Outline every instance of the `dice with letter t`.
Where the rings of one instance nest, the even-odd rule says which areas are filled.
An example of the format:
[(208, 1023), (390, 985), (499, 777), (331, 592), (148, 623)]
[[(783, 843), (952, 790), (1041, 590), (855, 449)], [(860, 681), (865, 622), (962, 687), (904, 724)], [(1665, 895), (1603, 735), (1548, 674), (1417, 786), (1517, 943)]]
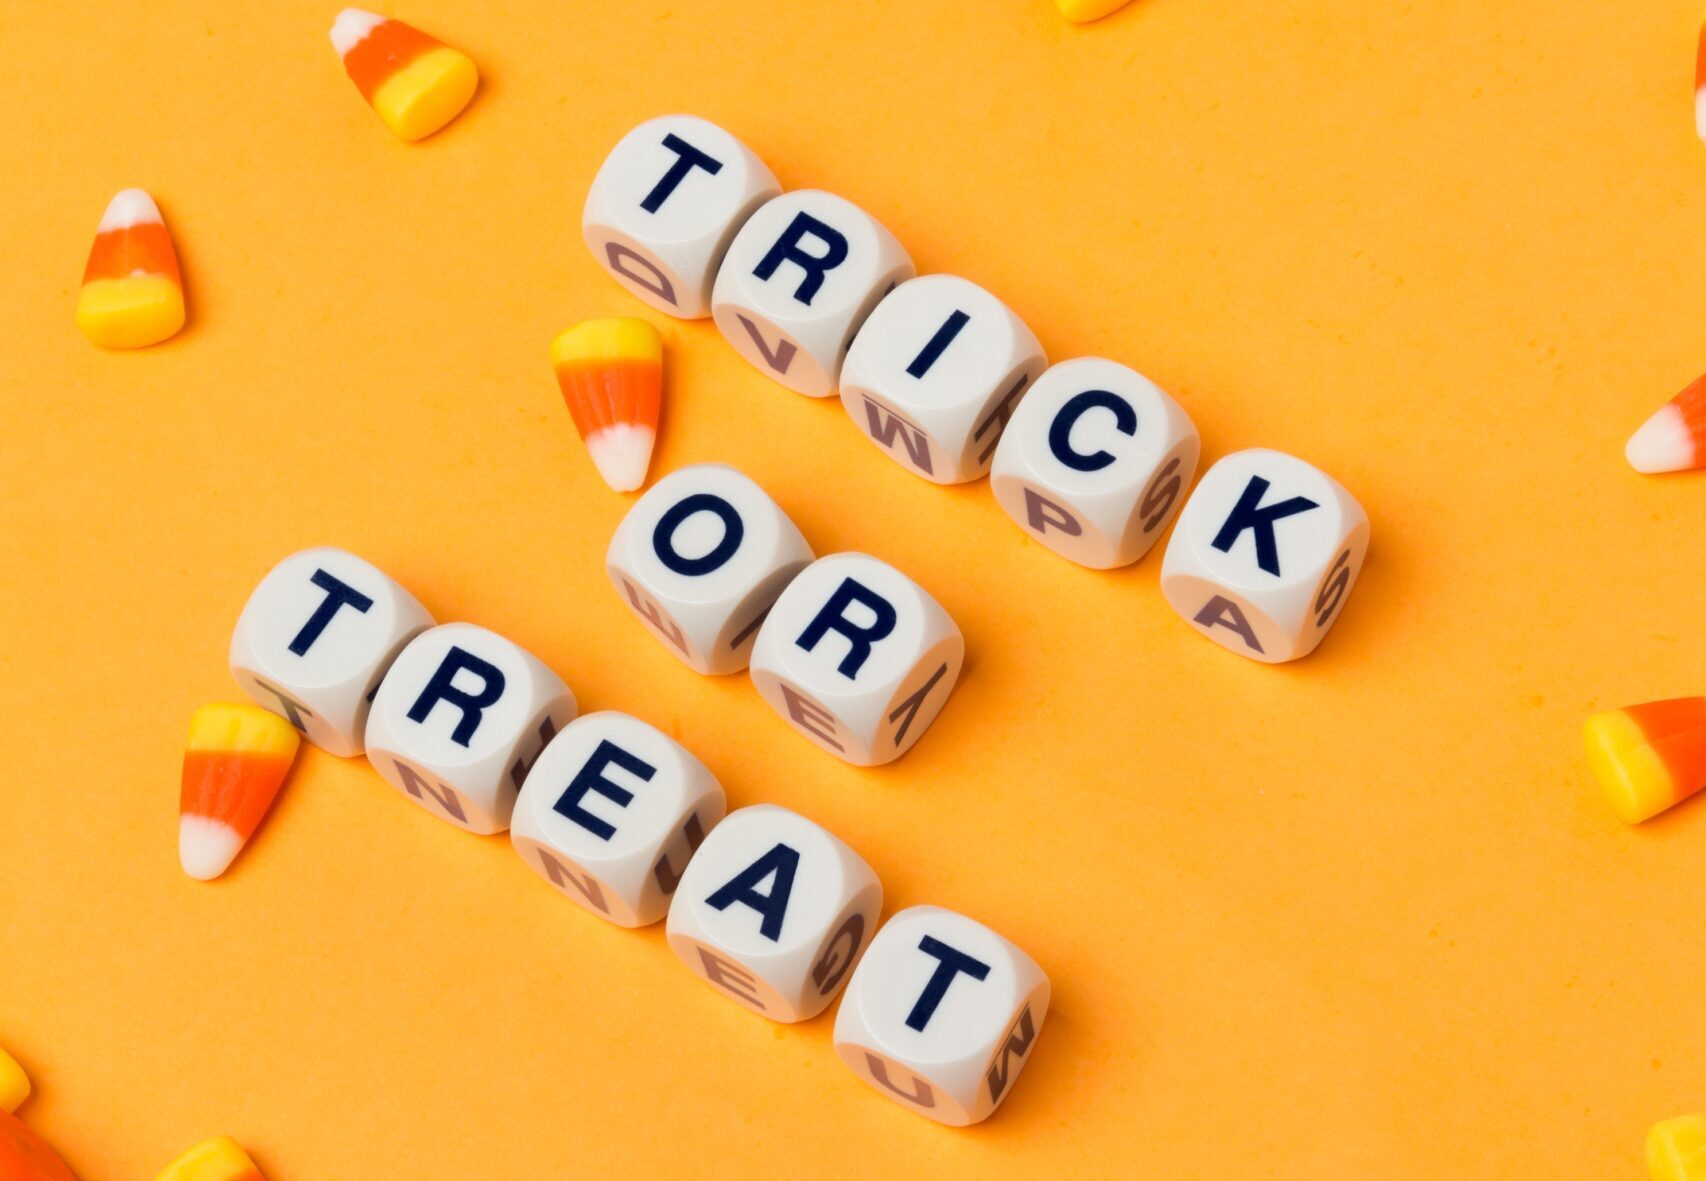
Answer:
[(1010, 1092), (1019, 1073), (1028, 1062), (1047, 1013), (1051, 991), (1049, 979), (1028, 955), (996, 932), (958, 913), (932, 906), (917, 906), (895, 913), (880, 930), (853, 975), (837, 1014), (834, 1032), (835, 1051), (856, 1074), (881, 1093), (930, 1118), (956, 1127), (986, 1119)]
[(1304, 461), (1277, 451), (1257, 449), (1230, 454), (1212, 466), (1187, 501), (1167, 548), (1161, 574), (1161, 590), (1172, 607), (1201, 632), (1230, 650), (1261, 662), (1278, 663), (1301, 658), (1313, 650), (1338, 618), (1361, 569), (1369, 540), (1369, 520), (1358, 502), (1332, 478)]
[(846, 761), (861, 766), (885, 764), (907, 752), (934, 720), (957, 682), (964, 658), (964, 637), (950, 616), (923, 588), (890, 565), (862, 553), (841, 553), (818, 560), (790, 582), (761, 627), (752, 653), (751, 676), (764, 701), (805, 736)]

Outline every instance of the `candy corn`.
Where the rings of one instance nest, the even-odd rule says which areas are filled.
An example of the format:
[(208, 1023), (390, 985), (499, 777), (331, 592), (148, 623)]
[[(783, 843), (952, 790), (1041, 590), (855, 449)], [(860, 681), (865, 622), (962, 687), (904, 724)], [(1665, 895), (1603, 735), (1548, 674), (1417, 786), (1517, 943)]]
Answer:
[(0, 1110), (0, 1181), (76, 1181), (76, 1177), (55, 1152), (21, 1120), (7, 1112)]
[(1706, 26), (1703, 26), (1697, 46), (1695, 109), (1695, 122), (1697, 135), (1706, 142)]
[(552, 359), (563, 397), (598, 471), (613, 490), (624, 492), (635, 490), (644, 484), (660, 413), (662, 381), (662, 343), (657, 331), (649, 322), (629, 317), (588, 320), (560, 334), (552, 344)]
[(1626, 459), (1636, 470), (1645, 473), (1663, 473), (1706, 466), (1706, 377), (1701, 377), (1653, 414), (1635, 433), (1626, 444)]
[(1130, 0), (1055, 0), (1056, 7), (1064, 18), (1075, 23), (1086, 23), (1110, 14), (1125, 5)]
[(262, 1174), (241, 1146), (231, 1138), (222, 1136), (209, 1139), (197, 1144), (175, 1159), (158, 1177), (156, 1181), (264, 1181)]
[(1609, 804), (1622, 820), (1635, 825), (1678, 803), (1706, 786), (1706, 696), (1647, 703), (1593, 716), (1583, 726), (1589, 762)]
[(31, 1092), (31, 1085), (27, 1075), (22, 1068), (4, 1049), (0, 1047), (0, 1110), (15, 1112)]
[(213, 879), (223, 873), (263, 819), (285, 778), (300, 741), (297, 731), (280, 716), (252, 705), (214, 704), (201, 707), (193, 716), (184, 759), (180, 805), (180, 858), (186, 874), (199, 880)]
[(478, 71), (469, 57), (403, 22), (351, 7), (339, 13), (330, 31), (331, 42), (341, 57), (347, 74), (391, 131), (405, 142), (417, 141), (443, 128), (467, 106), (478, 84)]
[(86, 266), (76, 312), (77, 326), (96, 345), (115, 349), (143, 347), (167, 339), (180, 330), (186, 317), (180, 272), (172, 239), (152, 198), (141, 189), (125, 189), (113, 197), (102, 218)]
[(1647, 1141), (1647, 1164), (1651, 1181), (1706, 1181), (1706, 1117), (1691, 1115), (1663, 1121), (1651, 1127)]

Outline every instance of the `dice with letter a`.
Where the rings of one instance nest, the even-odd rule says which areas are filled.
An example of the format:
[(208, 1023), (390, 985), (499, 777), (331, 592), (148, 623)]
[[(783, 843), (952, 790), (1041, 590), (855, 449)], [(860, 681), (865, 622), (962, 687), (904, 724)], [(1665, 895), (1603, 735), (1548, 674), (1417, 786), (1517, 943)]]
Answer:
[(1147, 553), (1184, 501), (1199, 459), (1199, 432), (1184, 411), (1158, 387), (1128, 367), (1106, 359), (1085, 357), (1058, 363), (1042, 375), (1018, 407), (996, 451), (990, 487), (1005, 512), (1031, 536), (1063, 556), (1090, 568), (1105, 569), (1131, 564)]
[(881, 908), (882, 886), (871, 867), (842, 841), (808, 819), (772, 804), (737, 809), (711, 832), (688, 865), (668, 911), (667, 936), (671, 948), (697, 974), (729, 996), (777, 1022), (795, 1022), (813, 1017), (827, 1006), (845, 982), (874, 929)]
[(722, 262), (713, 288), (712, 313), (720, 332), (753, 366), (792, 390), (813, 397), (834, 396), (846, 350), (869, 312), (888, 291), (914, 274), (913, 261), (895, 237), (871, 216), (844, 199), (825, 192), (805, 190), (781, 194), (758, 209), (739, 231)]
[(631, 293), (662, 312), (682, 318), (701, 318), (710, 315), (712, 285), (723, 257), (738, 230), (755, 209), (781, 192), (770, 170), (743, 143), (716, 125), (694, 116), (675, 115), (649, 120), (630, 131), (607, 156), (590, 188), (583, 213), (583, 234), (596, 259)]
[(714, 463), (680, 469), (659, 481), (636, 502), (621, 521), (606, 554), (607, 573), (622, 599), (676, 657), (700, 673), (718, 675), (746, 669), (758, 628), (787, 584), (814, 559), (812, 551), (793, 521), (754, 481), (732, 468)]
[(1168, 545), (1161, 573), (1161, 591), (1170, 604), (1200, 632), (1230, 650), (1261, 662), (1280, 663), (1310, 654), (1338, 618), (1362, 567), (1369, 539), (1369, 520), (1358, 502), (1332, 478), (1306, 462), (1278, 451), (1255, 449), (1227, 455), (1211, 467), (1188, 500)]
[(1049, 1008), (1050, 980), (1028, 955), (996, 932), (958, 913), (932, 906), (917, 906), (896, 913), (882, 926), (854, 973), (837, 1014), (834, 1032), (835, 1051), (856, 1074), (881, 1093), (924, 1116), (960, 1127), (986, 1119), (1007, 1096), (1030, 1057)]
[(528, 652), (497, 634), (470, 624), (447, 624), (423, 632), (404, 649), (381, 684), (367, 721), (367, 758), (384, 779), (428, 811), (454, 825), (479, 835), (507, 829), (518, 792), (539, 752), (576, 714), (576, 700), (561, 678)]
[(372, 696), (397, 655), (412, 638), (433, 625), (433, 619), (409, 591), (355, 554), (331, 547), (319, 547), (290, 555), (271, 570), (251, 594), (234, 629), (229, 660), (236, 681), (258, 704), (286, 717), (310, 741), (335, 755), (361, 755)]
[(880, 301), (855, 338), (841, 372), (840, 394), (844, 407), (862, 432), (899, 464), (925, 479), (944, 484), (974, 480), (987, 472), (1003, 430), (1028, 385), (1042, 373), (1047, 360), (1035, 335), (1005, 304), (984, 289), (963, 278), (940, 274), (917, 277), (901, 284)]
[(767, 703), (806, 737), (846, 761), (862, 767), (890, 762), (909, 750), (940, 712), (956, 682), (964, 660), (964, 639), (959, 627), (928, 592), (892, 566), (862, 553), (841, 553), (818, 560), (790, 582), (761, 627), (751, 658), (752, 681)]
[(529, 771), (510, 819), (511, 842), (526, 864), (567, 897), (619, 926), (638, 927), (662, 919), (690, 857), (725, 812), (724, 792), (700, 760), (659, 730), (631, 715), (606, 710), (585, 715), (568, 724), (550, 742)]

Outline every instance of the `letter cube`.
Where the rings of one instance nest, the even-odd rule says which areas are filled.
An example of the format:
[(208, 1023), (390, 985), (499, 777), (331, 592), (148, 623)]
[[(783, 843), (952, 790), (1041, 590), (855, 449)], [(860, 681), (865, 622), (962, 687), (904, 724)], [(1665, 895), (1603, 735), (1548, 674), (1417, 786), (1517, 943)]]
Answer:
[(1255, 449), (1227, 455), (1210, 468), (1186, 503), (1165, 553), (1160, 585), (1167, 602), (1202, 633), (1230, 650), (1261, 662), (1278, 663), (1300, 658), (1312, 651), (1337, 619), (1361, 569), (1369, 539), (1369, 520), (1358, 502), (1330, 476), (1300, 459), (1272, 450)]
[(1198, 432), (1187, 414), (1160, 388), (1130, 368), (1110, 360), (1086, 357), (1061, 362), (1046, 371), (1019, 405), (995, 453), (990, 487), (1005, 512), (1030, 535), (1057, 553), (1089, 568), (1108, 569), (1133, 563), (1149, 551), (1182, 503), (1196, 469), (1200, 448)]
[(841, 988), (875, 926), (882, 902), (882, 887), (874, 871), (850, 847), (813, 821), (775, 805), (757, 805), (733, 811), (709, 834), (688, 865), (669, 909), (666, 931), (670, 947), (697, 974), (728, 995), (777, 1022), (795, 1022), (813, 1017), (826, 1007)]
[(782, 191), (773, 174), (751, 150), (723, 129), (695, 116), (675, 115), (649, 120), (630, 131), (608, 155), (590, 187), (583, 213), (583, 234), (596, 259), (630, 292), (659, 311), (682, 318), (701, 318), (710, 315), (712, 286), (721, 261), (737, 231), (755, 209)]
[(516, 797), (538, 753), (576, 716), (576, 700), (561, 678), (528, 652), (499, 635), (471, 624), (444, 624), (419, 634), (398, 656), (374, 700), (366, 728), (367, 755), (376, 770), (388, 782), (432, 814), (475, 834), (492, 834), (507, 829)]
[(715, 463), (682, 468), (654, 484), (630, 509), (618, 527), (607, 552), (607, 572), (622, 599), (680, 660), (701, 673), (718, 675), (746, 669), (758, 628), (787, 584), (814, 559), (812, 550), (792, 520), (756, 483), (735, 469)]
[(840, 376), (840, 398), (859, 429), (903, 467), (933, 482), (947, 484), (970, 481), (986, 474), (1002, 433), (1026, 387), (1043, 372), (1047, 358), (1032, 331), (996, 297), (969, 280), (949, 275), (928, 275), (904, 281), (878, 303), (854, 339)]
[(874, 305), (891, 289), (916, 273), (911, 258), (895, 237), (877, 221), (845, 199), (820, 191), (804, 190), (782, 194), (759, 208), (738, 232), (723, 261), (713, 287), (712, 313), (719, 330), (749, 362), (788, 388), (812, 397), (832, 397), (849, 344)]
[(358, 556), (332, 547), (318, 547), (287, 556), (262, 579), (243, 608), (232, 637), (229, 660), (236, 682), (255, 702), (287, 718), (311, 742), (333, 754), (346, 757), (362, 754), (370, 703), (377, 686), (404, 645), (435, 622), (423, 606), (398, 583)]
[(725, 812), (724, 791), (704, 765), (685, 748), (649, 724), (627, 714), (609, 711), (586, 714), (566, 725), (546, 747), (527, 774), (511, 818), (510, 841), (525, 863), (564, 895), (619, 926), (638, 927), (661, 920), (690, 857)]
[(835, 1052), (861, 1079), (900, 1104), (947, 1125), (962, 1126), (985, 1120), (1006, 1097), (1029, 1058), (1048, 1011), (1052, 986), (1040, 967), (1019, 948), (989, 928), (955, 912), (932, 906), (917, 906), (897, 912), (881, 928), (854, 973), (838, 1011), (834, 1032)]
[(862, 553), (841, 553), (818, 560), (791, 582), (765, 619), (752, 652), (751, 677), (766, 702), (806, 737), (849, 763), (865, 766), (889, 763), (911, 748), (940, 712), (956, 682), (964, 660), (964, 639), (958, 626), (930, 594), (892, 566)]

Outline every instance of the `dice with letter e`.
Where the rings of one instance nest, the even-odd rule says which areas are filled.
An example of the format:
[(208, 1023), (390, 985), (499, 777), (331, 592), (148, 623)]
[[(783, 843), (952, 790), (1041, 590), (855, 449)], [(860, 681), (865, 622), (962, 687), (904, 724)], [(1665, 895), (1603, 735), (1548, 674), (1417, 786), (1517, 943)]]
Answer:
[(358, 556), (332, 547), (318, 547), (287, 556), (264, 577), (243, 608), (232, 637), (229, 660), (236, 682), (259, 704), (286, 717), (310, 741), (335, 755), (361, 755), (368, 712), (377, 686), (404, 645), (435, 622), (422, 605), (398, 583)]
[(946, 611), (918, 584), (888, 564), (862, 553), (841, 553), (817, 560), (790, 583), (759, 630), (749, 669), (756, 688), (771, 707), (805, 736), (849, 763), (866, 766), (888, 763), (908, 751), (938, 715), (957, 681), (964, 659), (964, 635)]
[(856, 1074), (881, 1093), (923, 1115), (948, 1125), (961, 1126), (985, 1120), (1007, 1096), (1031, 1054), (1049, 1008), (1050, 980), (1028, 955), (996, 932), (958, 913), (933, 906), (916, 906), (896, 913), (883, 925), (855, 971), (838, 1010), (834, 1032), (835, 1052)]
[(693, 971), (726, 994), (780, 1023), (805, 1020), (824, 1010), (843, 985), (875, 927), (882, 900), (882, 885), (869, 865), (841, 840), (808, 819), (775, 805), (757, 805), (733, 811), (709, 834), (687, 867), (670, 907), (666, 931), (670, 947)]
[(940, 274), (917, 277), (901, 284), (880, 301), (854, 339), (840, 376), (840, 400), (858, 428), (902, 466), (926, 479), (945, 484), (972, 481), (987, 472), (1003, 430), (1025, 390), (1047, 365), (1042, 347), (1030, 329), (994, 295), (964, 278)]
[(1150, 549), (1185, 498), (1199, 460), (1199, 435), (1188, 415), (1156, 385), (1123, 364), (1085, 356), (1056, 364), (1040, 377), (1014, 413), (995, 454), (990, 487), (1004, 511), (1031, 536), (1063, 556), (1090, 568), (1107, 569), (1134, 563)]
[(1232, 651), (1262, 662), (1279, 663), (1304, 657), (1314, 649), (1339, 616), (1361, 570), (1369, 539), (1369, 521), (1360, 504), (1332, 478), (1304, 461), (1277, 451), (1257, 449), (1230, 454), (1212, 466), (1189, 498), (1167, 547), (1161, 574), (1161, 589), (1169, 604), (1202, 633)]
[(621, 598), (678, 658), (700, 673), (718, 675), (746, 669), (758, 628), (787, 584), (813, 560), (813, 552), (792, 520), (756, 483), (735, 469), (715, 463), (683, 468), (660, 480), (627, 511), (607, 550), (607, 572)]
[(576, 700), (562, 680), (539, 660), (509, 640), (480, 627), (461, 623), (437, 626), (414, 638), (398, 657), (380, 687), (368, 719), (366, 741), (368, 759), (383, 778), (429, 812), (465, 830), (484, 835), (507, 829), (516, 797), (535, 759), (550, 740), (576, 716)]
[(517, 799), (509, 828), (512, 844), (525, 863), (564, 895), (619, 926), (639, 927), (663, 918), (690, 857), (725, 812), (722, 787), (700, 761), (678, 743), (642, 720), (617, 711), (587, 713), (562, 729), (534, 763)]
[(772, 173), (752, 151), (722, 128), (695, 116), (675, 115), (649, 120), (630, 131), (608, 155), (590, 187), (583, 213), (583, 234), (597, 260), (634, 295), (661, 311), (684, 319), (710, 315), (712, 285), (727, 247), (751, 213), (782, 190)]
[(804, 190), (782, 194), (759, 208), (740, 229), (723, 260), (713, 287), (712, 313), (719, 330), (750, 363), (788, 388), (812, 397), (834, 396), (847, 348), (872, 308), (888, 291), (916, 273), (911, 258), (895, 237), (872, 217), (845, 199), (820, 191)]

